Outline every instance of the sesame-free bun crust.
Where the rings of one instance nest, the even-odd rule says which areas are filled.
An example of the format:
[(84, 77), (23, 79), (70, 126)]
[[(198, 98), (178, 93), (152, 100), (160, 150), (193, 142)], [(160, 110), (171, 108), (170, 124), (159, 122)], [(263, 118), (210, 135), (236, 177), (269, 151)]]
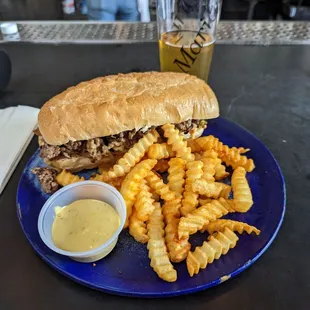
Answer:
[(162, 72), (146, 72), (140, 73), (120, 74), (97, 78), (70, 88), (49, 100), (42, 108), (39, 113), (38, 122), (39, 129), (45, 141), (52, 145), (60, 145), (72, 141), (85, 140), (117, 134), (121, 132), (141, 128), (145, 126), (158, 126), (167, 123), (179, 123), (191, 119), (209, 119), (218, 117), (219, 113), (218, 102), (211, 88), (203, 81), (194, 76), (182, 73)]

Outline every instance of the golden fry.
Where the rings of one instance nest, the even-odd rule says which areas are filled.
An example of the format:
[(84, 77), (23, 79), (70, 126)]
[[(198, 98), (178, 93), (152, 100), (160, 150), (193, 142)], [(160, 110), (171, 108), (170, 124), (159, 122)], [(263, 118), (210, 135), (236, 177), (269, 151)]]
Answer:
[(191, 245), (188, 240), (188, 238), (183, 238), (179, 239), (178, 236), (178, 232), (179, 218), (171, 217), (170, 216), (169, 220), (166, 225), (165, 230), (165, 238), (169, 256), (171, 261), (174, 262), (180, 262), (184, 260), (187, 256), (189, 251), (190, 251)]
[(200, 161), (195, 161), (191, 162), (188, 162), (187, 165), (186, 177), (185, 186), (185, 190), (183, 194), (183, 198), (182, 202), (181, 213), (184, 216), (193, 211), (198, 205), (198, 194), (194, 193), (192, 189), (192, 185), (194, 181), (201, 178), (203, 174), (203, 163)]
[(207, 230), (209, 234), (213, 234), (215, 232), (222, 231), (226, 228), (228, 228), (232, 231), (235, 231), (241, 234), (245, 231), (249, 234), (254, 233), (258, 236), (260, 234), (260, 230), (253, 226), (247, 224), (247, 223), (236, 221), (225, 219), (218, 219), (206, 225), (206, 230)]
[(202, 154), (199, 152), (195, 152), (197, 153), (193, 153), (195, 157), (196, 162), (198, 160), (202, 160), (203, 158)]
[(229, 176), (229, 172), (226, 171), (226, 167), (220, 163), (219, 162), (216, 166), (215, 164), (215, 180), (220, 181), (218, 180), (222, 180), (228, 177)]
[(181, 218), (179, 223), (178, 232), (178, 237), (181, 238), (185, 237), (186, 238), (200, 230), (206, 225), (215, 220), (229, 213), (230, 212), (234, 212), (233, 203), (228, 200), (223, 199), (225, 198), (221, 198), (218, 200), (213, 200), (209, 203), (198, 208), (191, 213), (186, 216)]
[(175, 217), (173, 218), (177, 218), (180, 217), (181, 197), (165, 202), (162, 208), (164, 217), (165, 218), (165, 222), (168, 223), (170, 218)]
[(223, 188), (223, 187), (222, 183), (214, 182), (208, 182), (204, 179), (197, 179), (199, 180), (195, 180), (192, 184), (192, 188), (193, 192), (198, 194), (203, 195), (209, 198), (213, 198), (216, 199), (220, 197), (220, 194)]
[(192, 161), (194, 160), (194, 156), (191, 152), (191, 148), (187, 147), (187, 143), (184, 139), (179, 133), (179, 132), (175, 127), (173, 124), (166, 124), (161, 127), (164, 131), (164, 135), (167, 139), (167, 143), (172, 146), (172, 151), (176, 152), (176, 156), (188, 161)]
[(191, 149), (191, 152), (195, 153), (199, 153), (199, 152), (203, 151), (203, 150), (200, 145), (195, 141), (198, 139), (191, 139), (187, 140), (188, 147), (192, 148)]
[(183, 198), (182, 202), (181, 213), (182, 216), (185, 216), (190, 213), (196, 209), (199, 203), (198, 198), (199, 195), (198, 194), (193, 192), (190, 188), (188, 189), (187, 190), (185, 186), (185, 190), (183, 194)]
[(178, 196), (182, 196), (184, 189), (183, 187), (185, 182), (185, 173), (186, 161), (181, 158), (172, 158), (168, 163), (169, 167), (168, 172), (168, 185), (171, 190)]
[(81, 178), (77, 175), (75, 175), (65, 170), (61, 170), (63, 171), (57, 175), (56, 178), (57, 183), (62, 186), (65, 186), (78, 182), (86, 180), (82, 176)]
[(110, 181), (110, 177), (109, 177), (107, 172), (105, 171), (100, 174), (97, 174), (94, 176), (89, 179), (91, 180), (98, 181), (108, 183)]
[(246, 178), (246, 171), (243, 167), (239, 167), (234, 170), (234, 171), (232, 175), (232, 180), (231, 180), (234, 198), (235, 206), (235, 210), (238, 212), (246, 212), (250, 209), (253, 204), (252, 194), (248, 182)]
[[(227, 213), (234, 213), (235, 211), (235, 207), (234, 200), (230, 199), (225, 199), (221, 197), (217, 200), (212, 200), (211, 203), (212, 204), (215, 206), (219, 207), (219, 203), (223, 207), (229, 212)], [(211, 221), (210, 222), (205, 224), (200, 230), (201, 233), (205, 232), (207, 228), (207, 226)], [(221, 216), (217, 216), (215, 220), (219, 218), (221, 218)]]
[(166, 223), (165, 232), (165, 238), (169, 256), (172, 262), (178, 262), (183, 261), (186, 257), (190, 249), (190, 244), (187, 238), (178, 239), (178, 226), (180, 214), (179, 210), (181, 205), (181, 198), (177, 198), (165, 203), (162, 208), (165, 222)]
[(230, 195), (231, 191), (231, 186), (224, 183), (219, 183), (217, 184), (221, 184), (222, 189), (221, 190), (220, 195), (219, 193), (219, 197), (224, 197), (222, 198), (228, 199)]
[(201, 137), (195, 140), (198, 149), (200, 147), (200, 151), (213, 150), (217, 152), (218, 153), (224, 154), (228, 154), (233, 151), (238, 153), (240, 154), (248, 152), (249, 150), (242, 147), (236, 148), (237, 147), (230, 148), (229, 146), (225, 145), (217, 138), (211, 135), (207, 136)]
[(142, 137), (138, 142), (133, 145), (133, 147), (128, 150), (122, 158), (118, 160), (118, 161), (113, 167), (111, 171), (107, 171), (110, 178), (114, 178), (122, 176), (129, 172), (132, 167), (141, 160), (145, 153), (152, 144), (156, 142), (159, 137), (159, 135), (155, 129), (153, 129)]
[(213, 199), (211, 198), (199, 198), (199, 205), (202, 206), (208, 204), (206, 203), (211, 203)]
[(165, 143), (161, 143), (163, 144), (154, 144), (150, 146), (147, 153), (148, 157), (148, 158), (160, 160), (161, 159), (172, 157), (176, 156), (175, 155), (175, 152), (172, 151), (172, 147), (169, 145)]
[(203, 158), (202, 162), (203, 160), (204, 165), (212, 165), (215, 171), (215, 180), (221, 180), (226, 178), (229, 174), (226, 170), (226, 168), (222, 163), (220, 158), (218, 158), (218, 154), (213, 150), (207, 150), (202, 153)]
[(229, 229), (225, 228), (223, 232), (219, 232), (211, 236), (208, 241), (205, 241), (201, 247), (196, 247), (194, 252), (189, 252), (186, 261), (188, 272), (191, 277), (195, 274), (198, 274), (199, 270), (207, 268), (207, 264), (211, 264), (215, 259), (219, 259), (221, 255), (225, 255), (230, 249), (235, 247), (237, 242), (239, 239), (237, 235)]
[(125, 201), (127, 209), (127, 219), (124, 228), (128, 227), (129, 222), (129, 218), (132, 212), (132, 207), (134, 204), (135, 200), (140, 188), (141, 180), (146, 177), (146, 176), (156, 164), (158, 160), (150, 159), (142, 161), (135, 166), (127, 175), (125, 179), (122, 184), (120, 191)]
[(155, 164), (154, 170), (159, 173), (163, 173), (167, 171), (169, 167), (168, 162), (168, 160), (164, 159), (160, 159), (156, 165)]
[(147, 234), (146, 224), (137, 217), (137, 213), (135, 208), (133, 208), (132, 215), (130, 216), (129, 223), (129, 232), (131, 236), (133, 236), (136, 241), (142, 243), (146, 243), (149, 239), (148, 235)]
[(96, 174), (95, 176), (90, 178), (90, 180), (98, 181), (107, 183), (114, 187), (118, 190), (119, 190), (125, 178), (125, 176), (114, 178), (111, 179), (106, 171), (105, 171), (100, 174)]
[(207, 150), (213, 150), (217, 152), (220, 159), (224, 161), (227, 166), (232, 166), (233, 170), (240, 166), (245, 168), (247, 172), (251, 172), (255, 167), (253, 160), (241, 155), (241, 154), (245, 153), (250, 150), (242, 147), (237, 148), (235, 147), (230, 148), (229, 146), (225, 145), (217, 138), (213, 136), (207, 136), (196, 139), (197, 144), (201, 146), (202, 149)]
[(136, 215), (136, 217), (140, 220), (144, 222), (148, 220), (150, 215), (154, 210), (154, 201), (152, 198), (152, 194), (150, 190), (150, 188), (147, 184), (145, 179), (144, 178), (141, 182), (139, 194), (138, 192), (135, 203)]
[(161, 199), (168, 201), (173, 200), (175, 197), (175, 193), (170, 190), (168, 185), (164, 183), (162, 179), (158, 177), (155, 173), (151, 171), (147, 174), (146, 179), (149, 185), (156, 193), (160, 195)]
[(147, 246), (149, 253), (149, 257), (151, 261), (150, 265), (160, 278), (168, 282), (172, 282), (176, 281), (177, 277), (177, 273), (170, 261), (165, 243), (164, 234), (164, 225), (162, 211), (159, 203), (155, 203), (155, 208), (152, 214), (151, 214), (149, 222), (147, 226), (149, 240)]
[(155, 202), (158, 202), (160, 200), (160, 196), (152, 189), (151, 188), (152, 198)]
[(222, 159), (224, 161), (227, 166), (231, 166), (234, 170), (239, 167), (243, 167), (247, 172), (250, 172), (254, 170), (255, 169), (255, 165), (253, 160), (251, 159), (249, 159), (245, 156), (241, 156), (241, 155), (237, 153), (236, 155), (231, 155), (235, 157), (223, 156)]
[(214, 175), (215, 177), (215, 164), (207, 158), (205, 158), (203, 157), (201, 161), (202, 161), (203, 165), (203, 172), (202, 179), (207, 180), (205, 181), (213, 183), (215, 180)]

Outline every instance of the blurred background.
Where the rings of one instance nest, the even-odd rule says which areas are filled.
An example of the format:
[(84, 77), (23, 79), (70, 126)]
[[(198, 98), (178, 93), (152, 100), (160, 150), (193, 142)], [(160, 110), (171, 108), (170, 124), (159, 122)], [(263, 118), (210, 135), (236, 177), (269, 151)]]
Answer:
[[(94, 20), (111, 21), (116, 20), (139, 21), (156, 20), (155, 7), (156, 0), (111, 0), (107, 1), (103, 0), (0, 0), (0, 21), (13, 20)], [(221, 19), (224, 20), (310, 20), (310, 0), (223, 0)]]

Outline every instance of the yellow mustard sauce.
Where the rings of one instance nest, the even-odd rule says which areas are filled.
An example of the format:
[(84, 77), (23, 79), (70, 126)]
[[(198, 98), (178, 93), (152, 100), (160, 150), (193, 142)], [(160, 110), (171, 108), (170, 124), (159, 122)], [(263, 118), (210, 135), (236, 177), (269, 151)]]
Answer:
[(75, 201), (69, 205), (62, 208), (56, 207), (55, 210), (56, 215), (52, 227), (52, 238), (55, 245), (59, 248), (67, 251), (76, 252), (91, 250), (98, 247), (112, 237), (120, 225), (120, 220), (119, 216), (112, 206), (104, 202), (91, 199), (84, 199)]

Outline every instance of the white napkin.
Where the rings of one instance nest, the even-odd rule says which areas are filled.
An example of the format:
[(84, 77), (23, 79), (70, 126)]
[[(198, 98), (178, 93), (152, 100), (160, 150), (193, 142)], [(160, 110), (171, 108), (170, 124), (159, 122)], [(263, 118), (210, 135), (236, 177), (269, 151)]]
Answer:
[(0, 110), (0, 147), (1, 145), (0, 154), (0, 194), (1, 194), (5, 186), (10, 178), (22, 156), (30, 142), (33, 136), (33, 131), (36, 126), (39, 109), (26, 106), (18, 106), (16, 107), (11, 107)]

